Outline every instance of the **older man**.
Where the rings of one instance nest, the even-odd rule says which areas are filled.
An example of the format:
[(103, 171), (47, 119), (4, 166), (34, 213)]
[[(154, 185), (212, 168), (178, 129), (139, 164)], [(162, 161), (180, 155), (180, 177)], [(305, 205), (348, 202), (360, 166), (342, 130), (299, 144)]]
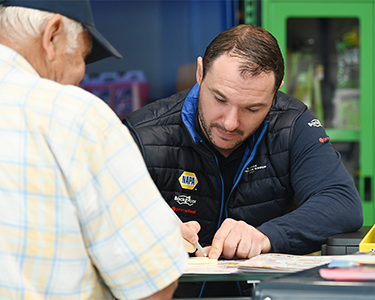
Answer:
[(0, 299), (113, 299), (113, 296), (119, 299), (170, 299), (177, 285), (177, 280), (188, 262), (177, 219), (161, 197), (148, 173), (142, 157), (127, 130), (104, 102), (77, 86), (84, 76), (85, 62), (92, 62), (109, 56), (122, 57), (96, 29), (92, 20), (89, 1), (0, 1), (0, 179)]

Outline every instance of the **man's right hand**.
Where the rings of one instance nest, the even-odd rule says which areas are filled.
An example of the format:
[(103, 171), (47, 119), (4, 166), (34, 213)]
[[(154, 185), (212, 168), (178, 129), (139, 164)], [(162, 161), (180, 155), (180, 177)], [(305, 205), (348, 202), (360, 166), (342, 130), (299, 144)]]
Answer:
[(187, 252), (192, 253), (193, 253), (197, 250), (193, 244), (197, 242), (198, 242), (198, 233), (201, 229), (200, 224), (196, 221), (191, 221), (184, 223), (180, 222), (180, 228), (181, 232)]

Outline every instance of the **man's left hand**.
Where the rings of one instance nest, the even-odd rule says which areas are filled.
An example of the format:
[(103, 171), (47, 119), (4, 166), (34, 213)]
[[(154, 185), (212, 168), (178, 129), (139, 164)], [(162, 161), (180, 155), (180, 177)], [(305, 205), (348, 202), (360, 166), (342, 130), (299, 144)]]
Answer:
[(241, 258), (250, 258), (261, 253), (268, 253), (271, 249), (271, 243), (267, 236), (252, 226), (242, 221), (238, 221), (228, 218), (223, 223), (214, 236), (211, 247), (206, 247), (205, 250), (209, 257), (210, 258), (216, 259), (222, 256), (227, 259), (233, 259), (234, 257)]

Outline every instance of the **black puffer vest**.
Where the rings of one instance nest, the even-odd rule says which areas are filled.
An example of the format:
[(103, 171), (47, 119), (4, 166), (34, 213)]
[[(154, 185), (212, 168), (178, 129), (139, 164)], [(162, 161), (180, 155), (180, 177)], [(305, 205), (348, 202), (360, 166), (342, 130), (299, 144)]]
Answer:
[[(306, 110), (306, 106), (300, 101), (279, 91), (276, 95), (269, 113), (265, 121), (253, 136), (249, 138), (248, 148), (228, 199), (223, 199), (223, 185), (219, 167), (215, 156), (206, 144), (198, 137), (193, 128), (197, 98), (188, 96), (189, 91), (186, 90), (171, 97), (157, 101), (138, 110), (128, 117), (125, 122), (139, 146), (151, 175), (164, 198), (176, 213), (182, 221), (196, 220), (201, 224), (200, 241), (203, 246), (210, 245), (214, 234), (224, 219), (228, 217), (238, 220), (242, 220), (256, 227), (266, 221), (285, 214), (293, 209), (294, 201), (294, 194), (290, 181), (289, 158), (289, 152), (294, 124), (301, 114)], [(182, 115), (185, 115), (189, 122), (183, 121)]]

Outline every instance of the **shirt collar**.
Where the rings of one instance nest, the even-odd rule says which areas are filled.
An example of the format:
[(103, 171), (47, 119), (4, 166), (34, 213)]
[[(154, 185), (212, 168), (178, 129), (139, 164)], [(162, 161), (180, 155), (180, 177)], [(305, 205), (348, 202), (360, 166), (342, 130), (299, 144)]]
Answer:
[(187, 128), (191, 135), (195, 143), (199, 142), (202, 138), (197, 134), (195, 124), (195, 118), (197, 111), (198, 103), (198, 99), (200, 88), (199, 84), (197, 82), (186, 97), (183, 106), (182, 110), (181, 115), (183, 122)]
[(26, 73), (34, 74), (35, 75), (39, 76), (39, 75), (36, 71), (26, 59), (18, 53), (12, 49), (4, 45), (0, 45), (0, 64), (4, 64), (13, 65), (14, 67), (19, 69)]

